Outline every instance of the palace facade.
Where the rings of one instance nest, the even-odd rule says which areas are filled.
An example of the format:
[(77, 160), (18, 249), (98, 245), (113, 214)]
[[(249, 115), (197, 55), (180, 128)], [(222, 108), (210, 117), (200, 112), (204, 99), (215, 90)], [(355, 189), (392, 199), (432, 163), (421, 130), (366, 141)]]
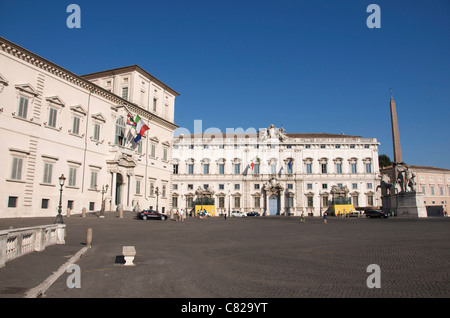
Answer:
[[(173, 132), (177, 127), (174, 121), (175, 98), (180, 94), (138, 66), (131, 66), (80, 76), (69, 71), (5, 39), (0, 37), (0, 160), (4, 166), (0, 173), (0, 217), (53, 216), (57, 214), (60, 197), (60, 177), (64, 175), (65, 181), (62, 190), (62, 210), (64, 215), (69, 208), (74, 213), (79, 213), (84, 209), (91, 211), (124, 209), (129, 210), (152, 206), (166, 212), (171, 208), (170, 185), (172, 166), (170, 161)], [(138, 143), (132, 142), (137, 132), (126, 122), (129, 114), (135, 121), (138, 116), (149, 128)]]
[(205, 197), (214, 198), (215, 215), (229, 215), (231, 211), (258, 212), (262, 215), (299, 215), (303, 213), (318, 216), (329, 209), (333, 197), (340, 196), (350, 197), (355, 208), (379, 207), (381, 202), (377, 189), (380, 180), (378, 161), (378, 143), (376, 138), (365, 138), (357, 136), (316, 133), (286, 133), (284, 129), (272, 125), (268, 128), (250, 131), (225, 133), (206, 133), (185, 135), (181, 134), (173, 139), (173, 147), (172, 204), (173, 208), (185, 209), (192, 215), (195, 199)]

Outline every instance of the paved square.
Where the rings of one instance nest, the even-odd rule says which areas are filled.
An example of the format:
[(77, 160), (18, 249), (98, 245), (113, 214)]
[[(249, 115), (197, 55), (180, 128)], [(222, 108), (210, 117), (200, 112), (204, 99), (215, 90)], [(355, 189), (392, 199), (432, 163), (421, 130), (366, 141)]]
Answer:
[[(213, 297), (241, 297), (246, 298), (263, 297), (282, 298), (305, 297), (450, 297), (450, 219), (445, 218), (413, 219), (376, 219), (354, 218), (345, 219), (330, 217), (326, 225), (318, 218), (308, 218), (304, 224), (294, 217), (213, 218), (204, 220), (189, 218), (184, 222), (150, 220), (146, 221), (135, 220), (130, 213), (123, 220), (111, 215), (104, 219), (73, 217), (65, 220), (68, 228), (66, 243), (78, 245), (85, 240), (83, 236), (88, 226), (93, 228), (93, 246), (78, 263), (81, 270), (81, 288), (69, 289), (66, 284), (68, 274), (61, 277), (46, 293), (47, 297)], [(126, 267), (116, 262), (126, 244), (136, 248), (135, 266)], [(377, 264), (380, 268), (381, 288), (368, 289), (366, 281), (371, 273), (366, 271), (369, 264)]]

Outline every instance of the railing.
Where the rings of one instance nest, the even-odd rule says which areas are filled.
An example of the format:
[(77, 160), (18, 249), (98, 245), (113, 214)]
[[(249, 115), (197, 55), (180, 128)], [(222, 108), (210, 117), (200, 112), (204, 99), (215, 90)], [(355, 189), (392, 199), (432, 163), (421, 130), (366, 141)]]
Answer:
[(4, 266), (6, 262), (35, 251), (40, 251), (44, 250), (46, 246), (57, 244), (65, 244), (65, 224), (55, 224), (53, 225), (47, 225), (32, 227), (13, 229), (0, 231), (0, 268)]

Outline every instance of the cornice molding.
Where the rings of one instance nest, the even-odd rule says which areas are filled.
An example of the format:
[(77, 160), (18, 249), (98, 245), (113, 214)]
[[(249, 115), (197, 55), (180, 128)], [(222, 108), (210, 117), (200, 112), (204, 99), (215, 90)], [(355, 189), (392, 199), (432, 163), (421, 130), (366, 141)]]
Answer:
[(126, 100), (106, 90), (84, 78), (71, 72), (64, 68), (54, 63), (49, 61), (34, 53), (2, 37), (0, 37), (0, 50), (6, 53), (24, 61), (44, 71), (56, 76), (92, 93), (106, 99), (112, 103), (117, 105), (126, 107), (128, 110), (137, 114), (141, 117), (159, 124), (169, 129), (174, 130), (179, 127), (177, 125), (160, 117), (153, 114), (148, 111), (143, 109), (137, 105)]

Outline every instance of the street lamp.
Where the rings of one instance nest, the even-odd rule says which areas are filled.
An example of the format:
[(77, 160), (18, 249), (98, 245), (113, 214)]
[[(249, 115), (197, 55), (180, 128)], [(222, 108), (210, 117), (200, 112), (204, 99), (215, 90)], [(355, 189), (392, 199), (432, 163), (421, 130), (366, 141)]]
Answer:
[(157, 187), (156, 186), (155, 193), (157, 197), (156, 206), (156, 212), (158, 212), (158, 203), (159, 193), (160, 195), (159, 190), (159, 188)]
[(101, 205), (100, 218), (104, 218), (105, 207), (104, 196), (104, 195), (108, 190), (109, 185), (107, 184), (103, 186), (102, 187), (101, 193), (102, 195), (102, 201)]
[(64, 224), (63, 219), (61, 214), (62, 210), (62, 193), (64, 184), (66, 179), (64, 176), (64, 174), (62, 174), (59, 178), (60, 192), (60, 196), (58, 210), (58, 214), (55, 221), (55, 224)]

